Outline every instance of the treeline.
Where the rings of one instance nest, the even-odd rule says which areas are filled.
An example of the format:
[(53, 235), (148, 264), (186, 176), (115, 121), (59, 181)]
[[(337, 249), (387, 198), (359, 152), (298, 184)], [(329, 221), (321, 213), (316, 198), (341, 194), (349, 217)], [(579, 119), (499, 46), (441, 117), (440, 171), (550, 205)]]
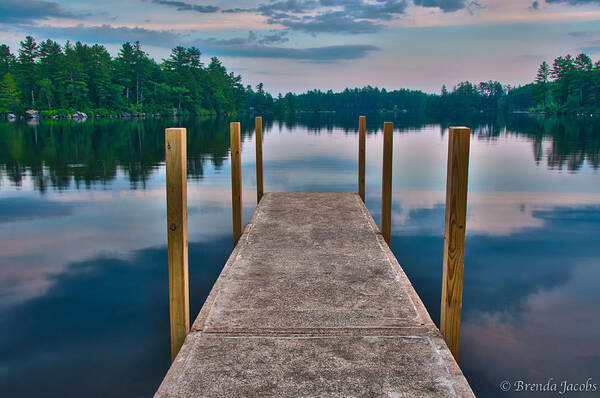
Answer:
[(443, 86), (440, 94), (428, 94), (421, 91), (403, 89), (390, 91), (370, 86), (345, 90), (340, 92), (313, 90), (300, 94), (289, 93), (275, 97), (265, 91), (262, 83), (253, 88), (242, 84), (241, 76), (228, 71), (215, 56), (205, 66), (198, 48), (175, 47), (168, 58), (158, 63), (147, 55), (139, 42), (123, 44), (117, 56), (113, 59), (104, 46), (67, 42), (63, 45), (49, 39), (38, 43), (29, 35), (22, 41), (16, 54), (12, 54), (8, 46), (0, 44), (0, 113), (22, 113), (28, 109), (40, 110), (44, 116), (67, 115), (79, 110), (94, 115), (131, 113), (170, 114), (232, 114), (240, 111), (259, 114), (282, 114), (300, 112), (376, 112), (389, 111), (443, 117), (451, 112), (472, 113), (507, 113), (515, 111), (543, 111), (557, 113), (600, 112), (600, 62), (593, 63), (587, 55), (557, 57), (551, 66), (543, 62), (533, 83), (515, 88), (493, 81), (477, 83), (461, 82), (450, 90)]
[(421, 116), (425, 115), (443, 117), (451, 112), (470, 113), (488, 113), (507, 112), (515, 110), (528, 110), (533, 106), (531, 98), (522, 99), (523, 95), (515, 95), (523, 89), (504, 86), (498, 81), (481, 82), (477, 84), (466, 81), (458, 84), (450, 91), (444, 85), (440, 94), (428, 94), (421, 91), (403, 89), (390, 91), (369, 86), (361, 88), (347, 89), (341, 92), (313, 90), (300, 94), (288, 93), (284, 96), (280, 95), (274, 99), (274, 111), (279, 113), (303, 111), (312, 112), (325, 112), (329, 111), (344, 112), (404, 112)]
[(588, 55), (582, 53), (574, 57), (570, 55), (556, 57), (551, 65), (544, 61), (539, 67), (533, 83), (508, 90), (505, 102), (499, 104), (508, 111), (525, 110), (550, 113), (571, 114), (591, 114), (600, 112), (600, 60), (594, 63)]
[(441, 95), (427, 94), (421, 91), (403, 89), (390, 91), (369, 86), (361, 88), (347, 89), (341, 92), (312, 90), (302, 94), (297, 94), (288, 93), (284, 96), (279, 95), (275, 100), (275, 112), (284, 112), (306, 111), (313, 112), (333, 111), (342, 112), (380, 112), (384, 111), (403, 112), (420, 115), (442, 115), (447, 112), (458, 111), (469, 113), (474, 112), (494, 112), (498, 110), (499, 99), (505, 96), (507, 91), (500, 82), (481, 82), (477, 85), (467, 82), (459, 83), (450, 93), (444, 85)]
[(551, 67), (544, 61), (540, 66), (534, 83), (531, 87), (532, 95), (536, 102), (536, 107), (545, 111), (566, 113), (597, 112), (600, 108), (600, 61), (593, 63), (590, 57), (582, 53), (574, 58), (570, 55), (556, 58)]
[(97, 44), (91, 45), (67, 42), (63, 45), (49, 39), (38, 43), (29, 35), (21, 44), (15, 56), (7, 45), (0, 45), (0, 113), (22, 113), (27, 109), (36, 109), (48, 116), (63, 113), (71, 113), (76, 110), (99, 115), (119, 112), (142, 113), (172, 113), (174, 108), (180, 114), (229, 114), (243, 108), (263, 108), (269, 105), (261, 83), (256, 91), (242, 85), (240, 76), (227, 71), (218, 58), (212, 57), (207, 66), (201, 61), (201, 52), (196, 48), (175, 47), (169, 57), (159, 64), (147, 55), (139, 42), (123, 44), (117, 56), (113, 59), (104, 46)]
[(426, 111), (428, 103), (433, 96), (419, 91), (405, 90), (407, 89), (389, 91), (375, 87), (368, 86), (363, 88), (346, 89), (340, 92), (313, 90), (300, 94), (287, 93), (284, 97), (280, 93), (274, 102), (274, 111), (280, 113), (301, 111), (318, 112), (328, 111), (349, 112), (369, 112), (385, 110), (400, 111), (422, 114)]
[(275, 99), (275, 109), (280, 112), (291, 111), (402, 111), (443, 117), (451, 112), (472, 113), (509, 113), (517, 111), (526, 111), (556, 113), (593, 113), (600, 112), (600, 61), (593, 63), (590, 57), (582, 53), (575, 57), (569, 55), (556, 58), (551, 66), (546, 62), (542, 63), (533, 83), (513, 88), (496, 81), (473, 83), (467, 81), (459, 83), (450, 91), (444, 85), (440, 94), (426, 94), (420, 91), (402, 90), (389, 91), (368, 86), (361, 89), (347, 89), (341, 92), (313, 90), (297, 95), (290, 93)]

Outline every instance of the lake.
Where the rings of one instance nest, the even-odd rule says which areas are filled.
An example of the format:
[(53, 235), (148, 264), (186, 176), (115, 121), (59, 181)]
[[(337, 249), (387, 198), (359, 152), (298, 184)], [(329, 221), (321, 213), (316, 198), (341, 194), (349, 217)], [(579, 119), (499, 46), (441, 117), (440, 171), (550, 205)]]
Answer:
[[(5, 397), (85, 396), (90, 397), (151, 397), (170, 365), (164, 142), (164, 127), (187, 127), (189, 256), (191, 318), (195, 318), (232, 249), (229, 136), (227, 119), (137, 120), (42, 121), (38, 124), (0, 122), (0, 390)], [(438, 326), (440, 313), (447, 141), (447, 127), (454, 123), (472, 128), (460, 365), (476, 394), (483, 397), (526, 396), (501, 392), (501, 381), (585, 383), (588, 378), (600, 384), (600, 141), (600, 122), (595, 118), (566, 119), (523, 115), (490, 120), (483, 117), (436, 121), (392, 114), (367, 116), (366, 204), (378, 225), (380, 221), (382, 122), (394, 121), (392, 249)], [(266, 191), (357, 191), (358, 115), (301, 115), (284, 120), (264, 120), (264, 174)], [(253, 119), (242, 119), (242, 162), (244, 221), (248, 222), (256, 205)]]

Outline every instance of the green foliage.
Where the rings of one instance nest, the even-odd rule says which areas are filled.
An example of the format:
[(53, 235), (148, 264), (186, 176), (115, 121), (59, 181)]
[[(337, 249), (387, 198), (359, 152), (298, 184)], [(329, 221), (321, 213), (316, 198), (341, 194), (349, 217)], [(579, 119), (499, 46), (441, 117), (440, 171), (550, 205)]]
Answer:
[(506, 89), (498, 82), (489, 81), (480, 83), (476, 85), (469, 82), (462, 82), (455, 86), (452, 92), (448, 92), (446, 87), (442, 87), (442, 95), (427, 94), (420, 91), (404, 89), (389, 91), (375, 87), (368, 86), (362, 88), (346, 89), (342, 92), (335, 93), (331, 90), (325, 92), (318, 90), (312, 90), (300, 95), (288, 93), (284, 96), (278, 96), (273, 106), (277, 112), (296, 112), (300, 111), (317, 112), (339, 111), (344, 112), (392, 112), (409, 113), (413, 115), (441, 115), (458, 111), (467, 113), (496, 111), (499, 99), (506, 95)]
[(544, 61), (540, 66), (537, 73), (535, 81), (535, 100), (543, 102), (544, 109), (547, 101), (548, 93), (548, 89), (550, 73), (551, 73), (549, 65)]
[(216, 114), (227, 115), (242, 111), (264, 114), (274, 112), (278, 114), (304, 112), (405, 112), (418, 115), (446, 115), (450, 113), (488, 113), (522, 111), (540, 111), (566, 113), (589, 113), (600, 112), (600, 62), (594, 63), (588, 55), (580, 54), (574, 58), (570, 55), (556, 58), (551, 66), (545, 62), (540, 65), (534, 83), (514, 88), (492, 81), (478, 83), (460, 82), (451, 91), (444, 85), (439, 95), (404, 89), (390, 91), (370, 86), (345, 90), (340, 92), (313, 90), (300, 94), (289, 93), (275, 97), (266, 92), (262, 83), (254, 87), (241, 85), (241, 76), (228, 72), (219, 59), (212, 57), (207, 66), (202, 62), (200, 50), (194, 47), (175, 47), (168, 58), (158, 63), (148, 56), (139, 42), (123, 44), (117, 56), (113, 59), (104, 46), (65, 42), (63, 46), (50, 39), (37, 43), (30, 35), (21, 42), (16, 57), (6, 45), (0, 45), (0, 112), (22, 112), (30, 107), (45, 112), (41, 115), (59, 115), (76, 110), (100, 116), (109, 116), (125, 112), (132, 113), (195, 114)]
[[(124, 172), (132, 187), (145, 186), (151, 176), (164, 160), (164, 140), (156, 133), (170, 126), (172, 122), (168, 119), (139, 120), (91, 119), (85, 123), (79, 123), (69, 120), (50, 120), (36, 126), (36, 135), (24, 124), (0, 123), (0, 166), (0, 178), (19, 187), (29, 175), (36, 190), (43, 192), (52, 186), (60, 190), (72, 187), (88, 187), (97, 183), (104, 184), (115, 179), (118, 174)], [(188, 127), (188, 131), (207, 132), (206, 134), (188, 134), (187, 147), (190, 154), (187, 171), (190, 179), (199, 179), (203, 177), (205, 162), (209, 161), (218, 169), (227, 163), (229, 144), (229, 119), (216, 117), (204, 118), (197, 117), (192, 119), (183, 119), (182, 123)], [(242, 123), (242, 140), (254, 133), (250, 118)], [(49, 116), (56, 115), (68, 115), (67, 111), (41, 111)], [(75, 163), (79, 167), (71, 167)]]
[[(32, 108), (43, 111), (64, 110), (100, 110), (95, 113), (102, 116), (125, 112), (136, 113), (171, 113), (174, 108), (181, 114), (227, 114), (236, 112), (252, 103), (245, 100), (248, 94), (242, 85), (240, 76), (228, 72), (217, 58), (213, 58), (206, 68), (201, 61), (201, 51), (196, 48), (175, 47), (169, 58), (159, 64), (149, 57), (139, 42), (123, 44), (117, 56), (113, 59), (104, 46), (66, 42), (63, 46), (49, 39), (38, 43), (29, 35), (20, 44), (16, 58), (7, 45), (0, 45), (0, 78), (2, 82), (1, 101), (3, 112), (21, 112), (25, 109)], [(42, 112), (45, 117), (64, 113)], [(263, 97), (252, 101), (268, 103)], [(268, 96), (263, 90), (262, 97)]]
[(536, 92), (535, 98), (537, 102), (536, 106), (548, 112), (575, 113), (598, 112), (600, 108), (600, 63), (594, 64), (590, 57), (585, 54), (579, 54), (574, 59), (571, 55), (561, 56), (554, 60), (551, 69), (545, 61), (540, 67), (536, 79)]
[[(324, 92), (320, 90), (313, 90), (297, 95), (289, 92), (284, 96), (279, 96), (274, 100), (268, 95), (265, 100), (273, 102), (273, 107), (279, 112), (296, 112), (300, 111), (317, 112), (328, 112), (332, 111), (347, 112), (369, 112), (392, 111), (417, 113), (421, 114), (425, 111), (428, 101), (433, 97), (420, 91), (413, 91), (404, 89), (389, 91), (375, 87), (368, 86), (363, 88), (345, 89), (344, 91), (335, 93), (331, 90)], [(268, 104), (256, 104), (259, 110), (265, 106), (272, 106)], [(263, 87), (257, 87), (259, 95)]]
[(450, 93), (444, 85), (442, 88), (442, 95), (438, 97), (434, 97), (430, 103), (431, 112), (442, 115), (447, 113), (459, 111), (465, 113), (497, 112), (499, 102), (506, 94), (506, 90), (501, 83), (494, 81), (482, 82), (477, 85), (467, 81), (459, 83)]
[[(458, 83), (450, 92), (444, 84), (440, 95), (429, 95), (419, 91), (399, 90), (391, 91), (370, 87), (347, 89), (342, 92), (311, 90), (299, 95), (290, 93), (276, 98), (273, 109), (277, 112), (320, 111), (349, 111), (356, 112), (405, 110), (413, 114), (427, 114), (437, 116), (443, 116), (458, 112), (465, 113), (488, 113), (526, 111), (543, 111), (551, 113), (593, 113), (600, 112), (600, 61), (595, 63), (586, 54), (580, 54), (574, 58), (570, 55), (556, 58), (551, 67), (546, 61), (540, 65), (534, 83), (516, 87), (503, 86), (500, 82), (491, 81), (475, 84), (467, 81)], [(262, 104), (257, 104), (255, 109), (262, 110)], [(249, 99), (253, 96), (249, 88)]]
[(7, 73), (14, 67), (16, 60), (14, 56), (10, 51), (9, 46), (2, 44), (4, 45), (0, 45), (0, 76), (4, 76)]
[(6, 73), (0, 82), (0, 112), (9, 112), (14, 111), (20, 109), (20, 93), (17, 87), (17, 84), (15, 79), (11, 73)]
[(536, 84), (530, 84), (518, 87), (509, 89), (505, 98), (503, 98), (499, 104), (500, 110), (505, 112), (524, 111), (530, 111), (535, 110), (536, 101), (535, 97), (536, 89)]
[[(145, 120), (90, 119), (85, 124), (67, 120), (50, 120), (35, 126), (28, 126), (24, 123), (0, 123), (0, 178), (18, 186), (30, 179), (35, 189), (43, 192), (50, 187), (60, 190), (108, 183), (124, 173), (133, 188), (145, 186), (164, 160), (164, 141), (161, 134), (172, 122), (170, 118), (152, 118)], [(478, 114), (472, 115), (450, 114), (443, 118), (413, 117), (409, 115), (369, 114), (368, 134), (387, 121), (393, 121), (396, 127), (402, 129), (415, 129), (434, 124), (445, 126), (458, 123), (471, 127), (478, 136), (492, 138), (506, 134), (520, 136), (533, 144), (535, 162), (547, 162), (548, 167), (567, 170), (578, 170), (588, 164), (596, 170), (600, 168), (600, 118), (506, 115), (499, 113), (497, 119)], [(228, 162), (229, 148), (229, 123), (233, 118), (213, 117), (181, 118), (181, 125), (187, 127), (189, 132), (206, 132), (187, 134), (188, 158), (188, 179), (202, 179), (208, 162), (218, 169)], [(336, 113), (290, 113), (277, 120), (267, 117), (263, 118), (264, 129), (269, 130), (275, 122), (290, 130), (299, 127), (313, 129), (337, 127), (347, 132), (357, 132), (356, 114)], [(242, 141), (251, 138), (254, 133), (252, 118), (236, 117), (242, 124)], [(68, 115), (67, 111), (40, 111), (49, 117), (53, 115)], [(552, 146), (543, 144), (552, 141)], [(110, 111), (103, 110), (107, 116)]]

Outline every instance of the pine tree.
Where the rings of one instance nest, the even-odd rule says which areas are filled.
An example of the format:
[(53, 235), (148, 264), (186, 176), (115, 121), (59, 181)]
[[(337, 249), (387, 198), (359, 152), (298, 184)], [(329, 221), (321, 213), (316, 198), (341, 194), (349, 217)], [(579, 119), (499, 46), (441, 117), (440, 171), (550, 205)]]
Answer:
[(36, 67), (35, 62), (38, 56), (38, 46), (33, 37), (31, 36), (27, 36), (24, 41), (20, 41), (20, 47), (18, 51), (18, 78), (22, 91), (24, 102), (30, 104), (31, 107), (35, 107), (35, 97)]
[(87, 77), (84, 71), (84, 63), (81, 56), (84, 51), (83, 46), (79, 41), (73, 47), (70, 42), (66, 42), (64, 49), (66, 64), (67, 78), (65, 90), (67, 94), (68, 102), (68, 107), (85, 108), (90, 105), (89, 104), (88, 94), (89, 90), (86, 83)]
[(2, 78), (5, 74), (9, 72), (14, 65), (16, 61), (14, 55), (10, 52), (10, 48), (6, 45), (2, 44), (4, 45), (0, 45), (0, 78)]
[(550, 70), (549, 66), (545, 60), (540, 66), (537, 73), (535, 81), (538, 92), (543, 101), (544, 109), (546, 108), (547, 95), (549, 79), (550, 75)]
[(53, 94), (54, 88), (52, 83), (49, 78), (45, 78), (37, 82), (37, 84), (39, 87), (39, 92), (40, 100), (46, 101), (47, 109), (52, 109), (53, 107), (52, 105), (54, 101), (54, 92)]
[(11, 73), (6, 73), (3, 78), (0, 82), (0, 112), (15, 112), (19, 109), (20, 99), (20, 93), (17, 87), (17, 83), (14, 77)]
[(588, 55), (581, 53), (575, 58), (574, 63), (575, 66), (578, 71), (591, 71), (593, 67), (593, 65), (592, 61)]

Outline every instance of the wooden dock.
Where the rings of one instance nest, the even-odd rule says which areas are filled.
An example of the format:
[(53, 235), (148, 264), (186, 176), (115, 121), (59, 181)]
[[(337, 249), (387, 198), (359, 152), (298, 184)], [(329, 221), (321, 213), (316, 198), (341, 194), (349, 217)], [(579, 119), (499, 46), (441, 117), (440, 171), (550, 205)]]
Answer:
[(166, 397), (364, 396), (407, 397), (473, 397), (472, 392), (442, 337), (357, 193), (265, 193), (185, 340), (183, 345), (155, 396)]
[(242, 200), (240, 122), (231, 123), (232, 209), (234, 249), (190, 331), (187, 247), (186, 130), (179, 128), (167, 129), (165, 134), (171, 337), (172, 365), (154, 397), (359, 397), (475, 397), (456, 362), (459, 353), (470, 129), (462, 127), (449, 128), (449, 143), (442, 293), (441, 334), (390, 249), (392, 215), (393, 123), (385, 123), (383, 130), (382, 227), (378, 229), (364, 204), (366, 121), (364, 117), (359, 118), (358, 193), (263, 193), (262, 140), (262, 120), (259, 116), (255, 121), (256, 145), (257, 208), (249, 224), (243, 229)]

